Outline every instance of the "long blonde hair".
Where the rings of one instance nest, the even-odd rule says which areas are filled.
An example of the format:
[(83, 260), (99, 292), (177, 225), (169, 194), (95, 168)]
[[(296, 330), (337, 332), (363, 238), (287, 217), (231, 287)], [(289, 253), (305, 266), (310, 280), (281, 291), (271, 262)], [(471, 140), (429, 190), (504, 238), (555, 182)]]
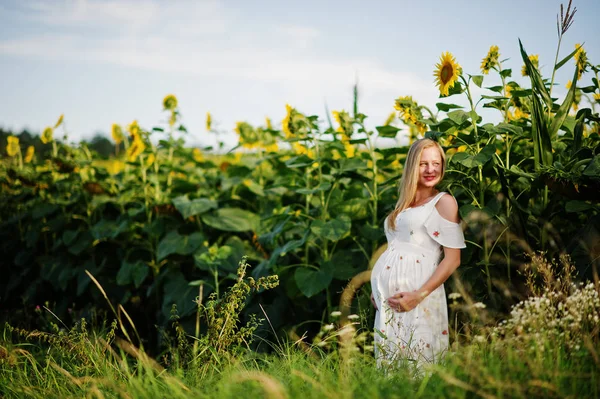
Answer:
[(403, 173), (399, 183), (399, 198), (393, 211), (388, 217), (389, 227), (394, 231), (396, 218), (400, 212), (409, 207), (411, 203), (415, 200), (419, 175), (419, 165), (422, 153), (427, 148), (435, 147), (439, 150), (442, 161), (442, 168), (440, 181), (443, 179), (446, 168), (446, 156), (441, 146), (436, 141), (425, 138), (414, 142), (409, 149), (407, 156)]

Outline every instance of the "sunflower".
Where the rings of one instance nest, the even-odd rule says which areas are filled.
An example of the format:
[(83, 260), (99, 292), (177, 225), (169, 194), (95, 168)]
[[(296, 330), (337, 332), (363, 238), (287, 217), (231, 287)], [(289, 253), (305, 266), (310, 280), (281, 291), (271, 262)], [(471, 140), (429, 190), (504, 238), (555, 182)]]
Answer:
[(117, 145), (121, 144), (124, 138), (122, 129), (120, 125), (116, 124), (112, 124), (111, 130), (111, 134), (113, 139)]
[(515, 107), (514, 118), (518, 120), (519, 119), (525, 119), (528, 115), (519, 107)]
[(413, 124), (417, 122), (417, 118), (416, 111), (418, 111), (417, 104), (413, 101), (412, 96), (406, 96), (402, 97), (399, 97), (395, 102), (394, 108), (400, 112), (400, 116), (405, 123), (413, 123)]
[(588, 60), (587, 53), (580, 44), (576, 44), (575, 48), (576, 46), (577, 51), (574, 56), (578, 69), (578, 73), (577, 80), (580, 80), (583, 73), (587, 71), (588, 64), (589, 64)]
[(210, 132), (211, 131), (212, 123), (212, 118), (210, 112), (207, 112), (206, 115), (206, 131)]
[(204, 156), (202, 152), (199, 148), (194, 148), (192, 152), (193, 157), (196, 162), (201, 163), (199, 162), (204, 162)]
[(356, 153), (356, 149), (354, 145), (353, 146), (350, 142), (346, 142), (344, 143), (345, 153), (347, 158), (352, 158), (354, 157)]
[(132, 123), (127, 126), (127, 130), (132, 138), (134, 138), (134, 140), (140, 136), (140, 132), (141, 130), (139, 125), (138, 124), (137, 120), (134, 120)]
[(315, 157), (314, 151), (306, 146), (298, 142), (294, 142), (292, 143), (291, 143), (293, 151), (298, 155), (305, 155), (312, 159), (316, 158)]
[(333, 111), (332, 113), (335, 119), (339, 126), (336, 130), (336, 132), (341, 133), (348, 137), (353, 133), (352, 121), (348, 112), (343, 110), (339, 111)]
[[(536, 69), (539, 69), (539, 54), (535, 54), (537, 55), (530, 55), (529, 58), (533, 65)], [(521, 74), (522, 72), (522, 76), (528, 76), (528, 72), (525, 64), (524, 66), (523, 64)]]
[(35, 149), (34, 146), (30, 145), (27, 149), (24, 161), (26, 163), (30, 163), (33, 159), (35, 153)]
[(481, 69), (482, 73), (487, 75), (492, 68), (498, 65), (499, 55), (499, 47), (493, 44), (490, 48), (486, 56), (482, 61), (481, 65)]
[(570, 79), (565, 86), (567, 88), (565, 89), (570, 89), (572, 86), (572, 82)]
[(290, 138), (293, 136), (292, 127), (292, 120), (293, 114), (295, 110), (288, 104), (286, 104), (286, 115), (282, 122), (282, 129), (284, 133), (286, 138)]
[(251, 149), (255, 148), (260, 146), (260, 138), (257, 131), (249, 124), (246, 122), (237, 122), (234, 130), (238, 134), (239, 138), (239, 142), (243, 147)]
[(163, 104), (164, 110), (174, 111), (178, 104), (178, 100), (177, 99), (174, 95), (170, 94), (163, 99)]
[(272, 126), (271, 119), (269, 117), (265, 117), (265, 121), (266, 127), (268, 130), (272, 130)]
[(40, 138), (43, 144), (44, 143), (45, 144), (53, 141), (53, 128), (51, 127), (46, 127), (43, 131), (41, 136)]
[(600, 104), (600, 93), (595, 93), (593, 96), (594, 100), (598, 103)]
[(7, 139), (7, 144), (6, 149), (8, 156), (12, 157), (13, 156), (17, 155), (17, 154), (20, 150), (19, 142), (19, 138), (15, 136), (8, 136)]
[(450, 88), (454, 86), (461, 72), (460, 65), (456, 61), (453, 55), (449, 52), (444, 52), (440, 58), (440, 62), (436, 66), (436, 70), (434, 71), (434, 75), (436, 83), (436, 86), (439, 86), (440, 94), (443, 96), (447, 96)]
[(146, 147), (145, 143), (143, 141), (139, 135), (140, 134), (134, 135), (134, 139), (132, 143), (129, 147), (127, 151), (128, 161), (133, 162), (138, 158), (140, 154), (142, 154)]
[(121, 161), (117, 160), (111, 160), (113, 161), (108, 161), (108, 162), (105, 166), (105, 167), (107, 171), (110, 175), (115, 175), (119, 173), (125, 169), (125, 163)]

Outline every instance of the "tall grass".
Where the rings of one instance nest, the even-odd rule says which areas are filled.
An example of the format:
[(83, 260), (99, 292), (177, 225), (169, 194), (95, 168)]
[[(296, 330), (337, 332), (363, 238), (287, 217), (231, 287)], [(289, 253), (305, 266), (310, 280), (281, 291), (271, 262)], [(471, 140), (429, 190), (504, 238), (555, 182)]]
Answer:
[[(528, 267), (528, 285), (533, 295), (516, 306), (504, 322), (483, 326), (474, 321), (485, 319), (475, 313), (468, 333), (455, 332), (455, 341), (444, 362), (417, 369), (409, 361), (390, 370), (378, 369), (373, 358), (368, 321), (351, 317), (349, 323), (335, 322), (326, 324), (314, 339), (280, 340), (268, 343), (272, 349), (268, 354), (250, 350), (250, 340), (233, 342), (247, 326), (235, 325), (223, 332), (221, 338), (230, 342), (225, 348), (209, 338), (210, 333), (199, 337), (183, 332), (176, 321), (172, 340), (158, 360), (151, 358), (121, 331), (118, 320), (98, 328), (90, 328), (84, 319), (68, 330), (55, 325), (52, 332), (27, 331), (5, 326), (0, 346), (0, 391), (3, 398), (68, 398), (72, 397), (115, 398), (199, 398), (207, 397), (328, 398), (470, 398), (474, 397), (493, 398), (591, 398), (600, 396), (599, 326), (595, 319), (600, 311), (598, 289), (592, 284), (572, 284), (570, 263), (552, 263), (537, 255)], [(241, 304), (249, 292), (243, 289), (243, 272), (237, 285), (225, 295), (226, 302), (199, 305), (199, 314), (210, 315), (206, 308), (213, 308), (215, 318), (203, 318), (209, 332), (222, 316), (237, 320)], [(470, 306), (472, 312), (486, 312), (478, 307)], [(561, 320), (549, 320), (548, 314)]]

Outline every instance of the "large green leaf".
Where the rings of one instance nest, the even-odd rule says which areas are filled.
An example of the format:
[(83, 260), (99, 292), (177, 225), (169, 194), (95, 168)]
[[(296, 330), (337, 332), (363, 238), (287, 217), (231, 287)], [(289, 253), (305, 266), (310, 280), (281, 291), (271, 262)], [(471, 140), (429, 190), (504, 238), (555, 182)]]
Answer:
[(324, 290), (328, 287), (332, 280), (333, 276), (331, 262), (323, 262), (320, 268), (316, 269), (308, 267), (301, 267), (296, 269), (295, 276), (296, 283), (301, 292), (307, 297), (311, 297)]
[(331, 209), (333, 213), (338, 214), (344, 214), (348, 216), (353, 220), (362, 219), (366, 217), (368, 213), (368, 209), (367, 207), (369, 200), (365, 198), (351, 198), (335, 205), (333, 205)]
[(387, 125), (383, 126), (376, 126), (376, 130), (378, 131), (379, 136), (383, 137), (394, 138), (395, 138), (397, 134), (400, 129), (396, 127), (390, 125)]
[(75, 255), (79, 255), (85, 251), (86, 249), (91, 248), (93, 243), (93, 239), (90, 233), (86, 231), (78, 234), (76, 239), (68, 246), (68, 250), (71, 254)]
[(436, 106), (439, 111), (447, 112), (451, 110), (452, 109), (459, 109), (463, 108), (462, 106), (454, 104), (450, 104), (442, 103), (438, 102), (437, 104), (436, 102)]
[(173, 199), (173, 204), (178, 211), (182, 214), (183, 218), (188, 219), (186, 218), (204, 213), (211, 209), (217, 208), (218, 205), (216, 201), (204, 198), (198, 198), (190, 201), (187, 195), (182, 195), (184, 196), (177, 197)]
[(565, 208), (566, 212), (571, 213), (576, 213), (583, 212), (595, 209), (596, 208), (592, 205), (584, 201), (574, 200), (572, 200), (567, 202)]
[(484, 81), (484, 76), (480, 75), (474, 75), (473, 77), (472, 75), (472, 80), (475, 84), (476, 85), (481, 88), (482, 87), (483, 79)]
[(307, 195), (316, 193), (322, 191), (326, 191), (330, 189), (331, 187), (331, 183), (329, 182), (323, 182), (318, 186), (311, 189), (303, 188), (302, 188), (295, 190), (298, 194)]
[(194, 300), (198, 294), (198, 288), (194, 286), (191, 286), (182, 273), (176, 269), (168, 273), (165, 277), (165, 282), (163, 286), (163, 303), (162, 308), (163, 316), (168, 318), (171, 312), (172, 306), (174, 303), (176, 305), (178, 314), (181, 317), (185, 316), (191, 313), (197, 306)]
[(367, 168), (367, 163), (359, 158), (343, 158), (339, 160), (339, 167), (336, 171), (340, 174), (351, 171), (353, 171)]
[(596, 155), (587, 166), (582, 173), (586, 176), (600, 178), (600, 155)]
[(335, 252), (330, 261), (333, 275), (333, 278), (341, 280), (346, 280), (351, 278), (368, 268), (368, 261), (362, 254), (358, 254), (349, 250), (341, 250)]
[(131, 263), (124, 260), (121, 264), (119, 271), (116, 277), (116, 281), (118, 285), (127, 285), (134, 282), (135, 287), (139, 288), (142, 283), (148, 275), (150, 269), (145, 262), (139, 260), (135, 262)]
[(159, 243), (157, 251), (157, 257), (159, 261), (172, 254), (188, 255), (194, 252), (205, 240), (204, 236), (199, 232), (195, 232), (189, 235), (181, 235), (176, 231), (170, 231)]
[(331, 240), (336, 241), (340, 239), (350, 231), (351, 225), (351, 221), (349, 217), (345, 215), (341, 215), (336, 218), (328, 221), (316, 220), (312, 223), (311, 228), (312, 232), (319, 237)]
[(447, 113), (447, 117), (458, 126), (462, 125), (464, 122), (469, 120), (469, 115), (467, 112), (460, 110), (456, 110)]
[(92, 227), (90, 231), (95, 240), (112, 239), (116, 238), (120, 234), (126, 230), (128, 226), (128, 222), (125, 220), (119, 224), (115, 221), (102, 219)]
[(259, 216), (249, 211), (238, 208), (220, 208), (214, 213), (202, 215), (202, 221), (206, 224), (214, 228), (219, 230), (237, 232), (251, 231), (256, 231), (260, 222)]
[(492, 159), (494, 154), (496, 150), (496, 148), (494, 144), (490, 144), (481, 149), (481, 150), (478, 154), (474, 156), (473, 161), (475, 165), (480, 166), (485, 164), (490, 160)]

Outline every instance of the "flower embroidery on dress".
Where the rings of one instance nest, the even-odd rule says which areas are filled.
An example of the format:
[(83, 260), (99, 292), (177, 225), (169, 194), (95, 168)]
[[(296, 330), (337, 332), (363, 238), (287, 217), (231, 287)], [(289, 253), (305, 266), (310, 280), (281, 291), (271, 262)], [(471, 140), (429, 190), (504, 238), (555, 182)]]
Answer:
[(400, 256), (399, 259), (402, 260), (403, 258), (403, 256)]
[(413, 234), (414, 236), (414, 232), (412, 229), (410, 232), (411, 237)]
[(448, 331), (447, 330), (443, 330), (442, 333), (442, 335), (448, 335)]
[(390, 268), (389, 264), (387, 267), (386, 265), (386, 269), (390, 269)]
[(418, 259), (417, 258), (416, 263), (420, 263), (420, 260)]
[(433, 234), (434, 237), (438, 237), (440, 234), (440, 232), (438, 231), (434, 231)]

